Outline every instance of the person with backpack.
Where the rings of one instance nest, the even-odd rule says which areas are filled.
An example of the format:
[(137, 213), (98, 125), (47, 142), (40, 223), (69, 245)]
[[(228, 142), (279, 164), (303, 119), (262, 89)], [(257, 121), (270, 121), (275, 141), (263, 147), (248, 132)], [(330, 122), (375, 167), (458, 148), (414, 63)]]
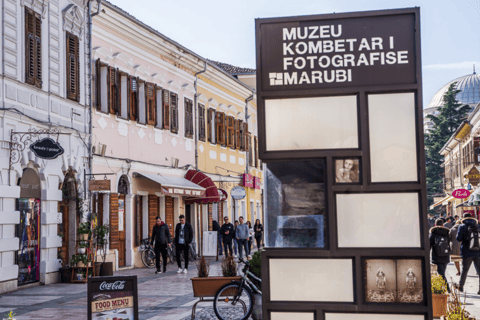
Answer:
[[(461, 242), (462, 271), (459, 283), (457, 287), (460, 292), (463, 292), (465, 283), (469, 269), (472, 263), (473, 262), (477, 271), (480, 267), (480, 231), (478, 223), (476, 219), (472, 217), (470, 213), (464, 213), (462, 223), (458, 229), (457, 236), (456, 235), (457, 240)], [(480, 294), (480, 290), (476, 293)]]
[(446, 283), (448, 292), (450, 292), (450, 290), (447, 279), (445, 275), (446, 268), (450, 260), (450, 246), (449, 235), (450, 229), (443, 227), (444, 223), (442, 219), (437, 219), (435, 222), (435, 226), (430, 231), (430, 236), (429, 240), (432, 253), (432, 263), (437, 265), (437, 272), (442, 276)]

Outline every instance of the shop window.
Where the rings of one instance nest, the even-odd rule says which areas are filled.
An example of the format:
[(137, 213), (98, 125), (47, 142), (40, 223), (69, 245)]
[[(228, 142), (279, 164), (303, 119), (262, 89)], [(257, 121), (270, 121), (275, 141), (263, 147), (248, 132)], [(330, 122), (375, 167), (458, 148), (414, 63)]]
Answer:
[(79, 41), (78, 37), (66, 31), (66, 51), (67, 55), (66, 64), (66, 78), (67, 98), (79, 102), (80, 100), (79, 72)]
[(32, 9), (25, 7), (25, 61), (26, 77), (25, 82), (42, 89), (42, 58), (41, 35), (41, 18), (40, 14), (34, 12)]
[(170, 131), (173, 133), (178, 134), (178, 95), (174, 93), (170, 93), (170, 110), (171, 116)]
[(184, 99), (185, 119), (185, 137), (188, 138), (193, 138), (193, 130), (194, 132), (193, 123), (193, 103), (190, 99), (186, 98)]
[(199, 123), (198, 130), (199, 140), (205, 142), (206, 137), (205, 122), (205, 106), (201, 104), (198, 104), (198, 113)]

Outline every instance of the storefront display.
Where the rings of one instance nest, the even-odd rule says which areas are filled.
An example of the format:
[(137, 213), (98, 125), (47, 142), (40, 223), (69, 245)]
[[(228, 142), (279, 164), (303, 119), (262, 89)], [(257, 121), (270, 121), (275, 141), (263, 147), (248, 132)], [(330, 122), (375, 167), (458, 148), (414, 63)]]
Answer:
[(40, 238), (40, 199), (19, 199), (18, 202), (20, 214), (20, 223), (17, 227), (17, 233), (20, 239), (20, 249), (17, 254), (17, 262), (19, 269), (18, 284), (21, 285), (33, 282), (39, 281), (40, 267), (40, 248), (39, 244)]

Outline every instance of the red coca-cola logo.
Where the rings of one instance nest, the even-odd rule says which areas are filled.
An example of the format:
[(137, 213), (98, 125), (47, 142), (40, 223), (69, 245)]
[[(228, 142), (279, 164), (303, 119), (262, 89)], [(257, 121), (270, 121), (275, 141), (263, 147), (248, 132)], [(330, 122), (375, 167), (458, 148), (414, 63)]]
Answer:
[(453, 197), (461, 199), (468, 198), (470, 195), (470, 191), (466, 189), (456, 189), (458, 190), (454, 190), (452, 194)]
[(125, 282), (127, 281), (117, 281), (108, 283), (108, 282), (105, 281), (101, 283), (99, 287), (100, 290), (123, 290), (125, 285)]

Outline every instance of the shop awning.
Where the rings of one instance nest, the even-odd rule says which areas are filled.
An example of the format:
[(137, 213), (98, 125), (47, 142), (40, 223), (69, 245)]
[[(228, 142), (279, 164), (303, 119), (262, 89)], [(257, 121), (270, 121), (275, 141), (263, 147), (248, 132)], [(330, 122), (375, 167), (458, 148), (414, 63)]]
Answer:
[(199, 171), (193, 170), (188, 170), (185, 176), (185, 180), (186, 179), (204, 188), (205, 188), (205, 194), (202, 198), (192, 199), (194, 202), (203, 203), (215, 203), (220, 202), (220, 196), (217, 187), (212, 180), (212, 179), (205, 174)]
[(440, 205), (447, 205), (450, 200), (455, 199), (453, 196), (449, 195), (447, 195), (447, 196), (436, 202), (430, 206), (430, 209), (434, 209), (436, 207)]
[(164, 175), (149, 174), (136, 172), (132, 175), (135, 177), (141, 177), (146, 178), (157, 183), (161, 185), (161, 192), (168, 195), (178, 195), (190, 197), (199, 198), (203, 197), (205, 193), (205, 188), (184, 178), (180, 177), (162, 176)]

